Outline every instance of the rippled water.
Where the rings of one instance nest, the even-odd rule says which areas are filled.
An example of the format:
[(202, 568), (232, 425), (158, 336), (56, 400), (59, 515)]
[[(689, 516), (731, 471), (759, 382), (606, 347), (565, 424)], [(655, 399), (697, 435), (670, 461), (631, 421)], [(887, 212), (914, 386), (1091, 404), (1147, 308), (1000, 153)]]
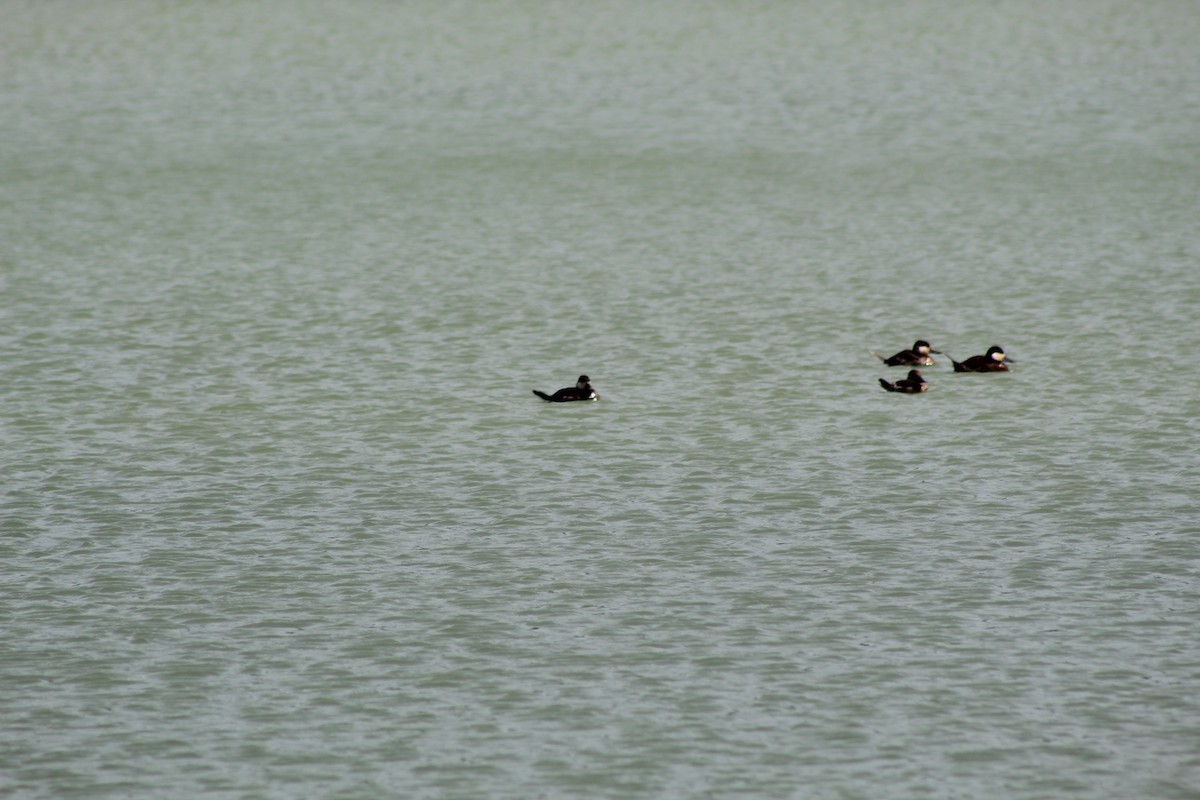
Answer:
[[(177, 3), (116, 1), (7, 3), (0, 33), (0, 510), (0, 793), (14, 797), (381, 797), (1200, 798), (1199, 371), (1189, 359), (1199, 333), (1200, 13), (1186, 2), (814, 3)], [(900, 350), (922, 337), (962, 359), (998, 342), (1018, 361), (1009, 375), (955, 375), (942, 358), (918, 398), (882, 393), (876, 379), (897, 377), (868, 352)], [(581, 371), (592, 376), (602, 403), (543, 404), (529, 390), (568, 386)]]

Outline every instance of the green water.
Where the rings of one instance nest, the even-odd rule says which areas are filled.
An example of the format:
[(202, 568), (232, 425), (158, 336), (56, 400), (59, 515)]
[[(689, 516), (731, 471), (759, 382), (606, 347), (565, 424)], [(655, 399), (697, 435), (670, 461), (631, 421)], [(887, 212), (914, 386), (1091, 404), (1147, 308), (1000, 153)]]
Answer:
[[(1190, 360), (1199, 329), (1200, 14), (1190, 3), (684, 3), (175, 3), (0, 3), (0, 690), (0, 793), (15, 797), (1196, 798), (1200, 780), (1198, 589), (1200, 372)], [(869, 352), (896, 352), (922, 337), (961, 360), (1000, 343), (1017, 361), (1009, 375), (956, 375), (941, 357), (919, 398), (884, 393), (877, 379), (898, 379)], [(563, 387), (589, 373), (603, 402), (545, 405), (530, 392)]]

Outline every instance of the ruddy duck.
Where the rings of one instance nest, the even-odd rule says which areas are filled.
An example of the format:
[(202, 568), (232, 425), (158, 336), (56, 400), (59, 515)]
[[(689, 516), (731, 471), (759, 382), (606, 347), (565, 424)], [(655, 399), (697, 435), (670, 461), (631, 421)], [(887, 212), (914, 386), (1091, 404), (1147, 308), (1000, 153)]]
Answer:
[(882, 388), (890, 392), (909, 393), (921, 393), (927, 391), (928, 385), (918, 370), (913, 369), (909, 371), (907, 377), (893, 383), (879, 378), (879, 382)]
[(931, 357), (931, 353), (941, 353), (941, 351), (934, 350), (926, 340), (917, 340), (911, 349), (901, 351), (890, 357), (885, 357), (877, 352), (871, 351), (888, 366), (931, 366), (936, 363)]
[(545, 401), (554, 402), (600, 400), (599, 394), (592, 388), (588, 375), (580, 375), (575, 386), (563, 388), (550, 395), (535, 389), (533, 393)]
[(1012, 359), (1008, 359), (1003, 349), (998, 346), (992, 346), (987, 350), (986, 354), (973, 356), (963, 362), (958, 362), (951, 359), (955, 372), (980, 372), (1009, 371), (1008, 363), (1012, 363)]

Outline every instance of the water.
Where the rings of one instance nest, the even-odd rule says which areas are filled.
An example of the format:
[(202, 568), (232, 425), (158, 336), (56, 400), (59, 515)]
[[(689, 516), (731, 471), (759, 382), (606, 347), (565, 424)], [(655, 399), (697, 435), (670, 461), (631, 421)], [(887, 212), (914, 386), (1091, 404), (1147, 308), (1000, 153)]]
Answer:
[[(87, 4), (6, 2), (0, 39), (1, 579), (0, 792), (12, 797), (1200, 798), (1200, 630), (1197, 342), (1200, 12), (1188, 2), (810, 3), (179, 3), (116, 1)], [(894, 352), (920, 336), (962, 359), (999, 342), (1018, 360), (1011, 375), (954, 375), (943, 358), (922, 397), (884, 394), (872, 350)], [(586, 371), (605, 399), (595, 404), (544, 405), (529, 392), (566, 386)]]

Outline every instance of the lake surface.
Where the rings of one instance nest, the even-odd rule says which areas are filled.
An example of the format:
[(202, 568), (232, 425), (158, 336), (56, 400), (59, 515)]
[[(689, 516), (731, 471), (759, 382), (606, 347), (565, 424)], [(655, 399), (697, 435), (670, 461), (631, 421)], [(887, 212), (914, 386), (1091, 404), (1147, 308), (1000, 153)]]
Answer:
[[(652, 2), (215, 2), (0, 2), (0, 796), (19, 798), (1200, 798), (1200, 245), (1200, 7), (1185, 1)], [(877, 379), (903, 377), (877, 360), (921, 338), (961, 360), (999, 343), (1016, 361), (1010, 374), (960, 375), (940, 356), (920, 397), (883, 393)], [(547, 405), (530, 393), (569, 385), (588, 373), (603, 401)]]

